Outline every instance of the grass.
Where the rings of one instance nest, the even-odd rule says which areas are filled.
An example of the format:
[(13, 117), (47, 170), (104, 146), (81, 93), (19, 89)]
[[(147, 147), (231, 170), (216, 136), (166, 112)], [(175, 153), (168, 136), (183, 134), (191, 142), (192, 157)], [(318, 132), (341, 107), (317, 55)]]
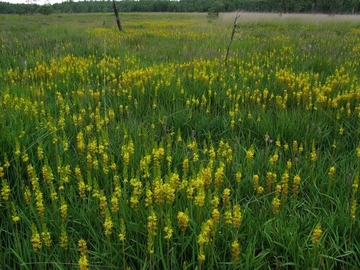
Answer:
[(233, 42), (226, 66), (224, 60), (233, 22), (222, 13), (219, 20), (209, 21), (204, 14), (122, 14), (123, 34), (117, 31), (112, 14), (62, 15), (45, 16), (1, 16), (0, 102), (3, 112), (0, 117), (0, 196), (0, 260), (4, 269), (73, 269), (205, 269), (357, 269), (360, 265), (359, 253), (358, 170), (360, 163), (359, 118), (359, 88), (357, 72), (359, 65), (359, 21), (313, 15), (313, 20), (284, 16), (251, 20), (243, 13), (238, 26), (237, 40)]

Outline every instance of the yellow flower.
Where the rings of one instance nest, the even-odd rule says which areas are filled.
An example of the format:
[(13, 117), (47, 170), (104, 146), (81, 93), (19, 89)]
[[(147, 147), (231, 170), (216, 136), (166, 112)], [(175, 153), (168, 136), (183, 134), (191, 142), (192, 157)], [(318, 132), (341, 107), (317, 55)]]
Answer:
[(50, 233), (45, 226), (43, 233), (42, 231), (41, 235), (42, 239), (45, 245), (45, 246), (50, 247), (52, 242), (51, 238), (51, 234)]
[(64, 221), (67, 217), (67, 211), (68, 207), (67, 204), (63, 201), (60, 207), (61, 216)]
[(234, 228), (238, 228), (241, 224), (242, 220), (242, 217), (241, 208), (239, 204), (237, 204), (233, 206), (233, 226)]
[(2, 180), (2, 187), (0, 192), (1, 196), (1, 197), (4, 201), (8, 201), (11, 190), (9, 184), (8, 184), (7, 180)]
[(103, 225), (105, 230), (105, 235), (107, 236), (111, 235), (112, 232), (111, 232), (113, 225), (113, 223), (109, 214), (108, 213), (107, 217), (106, 217)]
[(218, 188), (220, 187), (224, 179), (224, 174), (225, 164), (222, 162), (220, 162), (219, 166), (216, 171), (215, 173), (215, 177), (214, 184), (215, 182), (215, 187)]
[(353, 198), (351, 201), (351, 203), (350, 216), (353, 221), (355, 220), (356, 216), (357, 203), (356, 199)]
[(148, 218), (148, 222), (147, 227), (150, 235), (155, 236), (157, 235), (157, 217), (155, 212), (153, 211), (155, 210), (151, 210), (149, 215)]
[(78, 249), (81, 256), (81, 257), (85, 257), (87, 258), (88, 253), (87, 244), (85, 240), (84, 239), (80, 239), (78, 242)]
[(81, 256), (78, 262), (79, 266), (79, 269), (81, 270), (85, 270), (89, 269), (88, 264), (88, 259), (86, 255), (82, 255), (84, 256)]
[(236, 174), (235, 179), (238, 184), (241, 180), (242, 174), (239, 170)]
[(226, 207), (229, 205), (230, 201), (230, 196), (231, 190), (229, 188), (225, 188), (223, 191), (223, 199), (222, 197), (223, 206)]
[(41, 191), (42, 190), (37, 189), (35, 192), (36, 208), (39, 215), (42, 216), (44, 215), (45, 208), (43, 202), (43, 195)]
[(32, 234), (30, 241), (31, 241), (34, 251), (39, 251), (41, 249), (42, 245), (41, 239), (36, 227), (35, 224), (32, 224), (31, 228)]
[(177, 216), (178, 224), (178, 225), (180, 229), (180, 230), (184, 232), (187, 228), (188, 227), (189, 219), (188, 214), (185, 212), (179, 212)]
[(301, 181), (301, 177), (297, 174), (296, 174), (293, 179), (293, 195), (296, 197), (298, 195), (300, 182)]
[(204, 205), (205, 201), (205, 195), (206, 197), (205, 191), (203, 187), (201, 187), (197, 192), (197, 193), (194, 199), (194, 202), (196, 206), (201, 207)]
[(66, 230), (64, 224), (62, 224), (61, 228), (60, 243), (60, 247), (66, 250), (68, 249), (68, 238)]
[(246, 158), (248, 162), (251, 162), (253, 160), (255, 151), (254, 149), (254, 145), (251, 145), (249, 149), (247, 150), (246, 154)]
[(256, 191), (259, 187), (259, 176), (257, 174), (253, 175), (254, 190), (255, 189)]
[(335, 179), (334, 178), (335, 173), (336, 169), (335, 166), (331, 166), (333, 167), (330, 167), (328, 174), (331, 180)]
[(124, 242), (125, 240), (126, 234), (126, 230), (125, 223), (123, 218), (121, 218), (120, 223), (120, 232), (118, 236), (120, 241)]
[(279, 213), (279, 208), (281, 203), (279, 198), (277, 197), (275, 197), (272, 202), (273, 210), (273, 212), (275, 215)]
[(172, 236), (173, 232), (170, 216), (168, 215), (166, 219), (166, 226), (164, 228), (165, 236), (163, 237), (167, 240), (170, 240)]
[(321, 225), (322, 224), (318, 223), (315, 228), (313, 232), (313, 244), (314, 246), (317, 245), (318, 242), (322, 234), (322, 230)]
[(229, 224), (229, 225), (233, 223), (233, 219), (232, 212), (231, 210), (226, 210), (224, 214), (225, 224)]
[(215, 207), (212, 211), (212, 214), (211, 215), (216, 224), (218, 224), (220, 220), (220, 213), (218, 209), (216, 208)]
[(237, 240), (234, 240), (231, 245), (231, 251), (232, 259), (232, 263), (235, 263), (239, 261), (240, 259), (240, 246)]
[(315, 144), (313, 141), (312, 146), (312, 150), (310, 156), (311, 154), (311, 161), (314, 162), (315, 162), (317, 158), (317, 154), (315, 146)]
[(206, 257), (204, 253), (200, 253), (198, 257), (198, 260), (201, 261), (205, 261)]

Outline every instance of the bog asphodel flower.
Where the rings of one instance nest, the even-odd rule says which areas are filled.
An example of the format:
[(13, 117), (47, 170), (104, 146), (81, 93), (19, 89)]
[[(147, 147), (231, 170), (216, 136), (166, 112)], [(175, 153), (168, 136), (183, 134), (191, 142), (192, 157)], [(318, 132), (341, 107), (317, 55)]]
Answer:
[(240, 246), (237, 240), (234, 240), (231, 245), (231, 251), (232, 259), (232, 263), (235, 263), (239, 261), (240, 259)]
[(331, 180), (335, 179), (334, 178), (334, 177), (336, 170), (335, 166), (331, 166), (333, 167), (330, 167), (328, 174)]
[(148, 231), (150, 235), (155, 236), (157, 235), (157, 217), (155, 211), (151, 209), (148, 217), (148, 221), (147, 225)]
[(178, 222), (178, 227), (179, 225), (180, 230), (184, 232), (187, 229), (189, 221), (189, 217), (187, 213), (185, 212), (178, 212), (177, 218)]
[(1, 197), (4, 201), (8, 201), (11, 190), (7, 180), (3, 179), (5, 180), (2, 180), (2, 187), (0, 192), (1, 196)]
[(296, 174), (293, 179), (293, 194), (295, 198), (298, 195), (299, 191), (299, 187), (301, 179), (302, 178), (298, 175), (300, 174)]
[(120, 233), (118, 235), (120, 241), (123, 242), (125, 241), (126, 237), (126, 228), (125, 223), (123, 218), (121, 218), (120, 221)]
[(313, 232), (313, 236), (312, 238), (313, 244), (315, 247), (318, 243), (323, 231), (322, 230), (321, 223), (318, 223), (315, 228)]
[(171, 239), (173, 232), (171, 220), (169, 214), (166, 219), (166, 223), (164, 228), (165, 236), (164, 234), (164, 239), (169, 240)]
[(246, 155), (247, 162), (251, 162), (253, 160), (255, 152), (254, 145), (251, 145), (249, 149), (247, 150)]
[(68, 249), (68, 236), (66, 231), (65, 226), (63, 223), (61, 227), (60, 243), (60, 247), (66, 250)]
[(275, 196), (272, 202), (273, 210), (273, 214), (275, 214), (275, 215), (279, 213), (279, 208), (281, 203), (280, 199), (276, 196), (276, 198)]
[(237, 204), (233, 206), (233, 226), (234, 228), (238, 228), (241, 224), (242, 220), (242, 217), (241, 208), (239, 204)]
[(31, 241), (34, 251), (38, 251), (42, 248), (42, 244), (40, 236), (36, 227), (35, 224), (32, 224), (31, 229), (32, 234), (31, 237), (30, 241)]
[(112, 222), (110, 214), (107, 214), (107, 215), (104, 222), (103, 226), (105, 231), (105, 235), (108, 236), (110, 236), (112, 232), (113, 224), (113, 222)]

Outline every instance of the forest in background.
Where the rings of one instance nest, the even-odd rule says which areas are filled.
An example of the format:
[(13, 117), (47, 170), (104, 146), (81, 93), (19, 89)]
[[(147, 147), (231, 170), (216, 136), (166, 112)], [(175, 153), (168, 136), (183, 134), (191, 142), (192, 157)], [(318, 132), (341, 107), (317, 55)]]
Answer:
[[(356, 14), (360, 12), (360, 0), (209, 0), (181, 0), (177, 1), (161, 0), (125, 0), (116, 2), (118, 9), (122, 12), (207, 12), (210, 10), (217, 12), (229, 12), (239, 10), (253, 12), (271, 12), (294, 13), (317, 13), (340, 14)], [(45, 14), (58, 13), (87, 13), (112, 12), (112, 1), (81, 1), (77, 2), (71, 1), (65, 1), (61, 3), (42, 5), (37, 4), (36, 1), (27, 0), (27, 4), (13, 4), (4, 2), (0, 2), (0, 14), (28, 14), (41, 13)]]

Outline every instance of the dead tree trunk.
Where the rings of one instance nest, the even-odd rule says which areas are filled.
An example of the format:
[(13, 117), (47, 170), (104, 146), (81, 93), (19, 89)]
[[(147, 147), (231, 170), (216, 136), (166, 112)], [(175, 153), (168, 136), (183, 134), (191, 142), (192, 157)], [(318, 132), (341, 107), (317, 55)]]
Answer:
[(117, 24), (119, 31), (123, 31), (123, 30), (120, 19), (117, 8), (115, 2), (115, 0), (113, 0), (113, 7), (116, 19)]
[(237, 32), (237, 20), (240, 16), (240, 11), (238, 11), (234, 20), (233, 27), (229, 43), (227, 49), (225, 59), (225, 64), (226, 66), (229, 55), (230, 48), (232, 41), (233, 43), (235, 33)]

